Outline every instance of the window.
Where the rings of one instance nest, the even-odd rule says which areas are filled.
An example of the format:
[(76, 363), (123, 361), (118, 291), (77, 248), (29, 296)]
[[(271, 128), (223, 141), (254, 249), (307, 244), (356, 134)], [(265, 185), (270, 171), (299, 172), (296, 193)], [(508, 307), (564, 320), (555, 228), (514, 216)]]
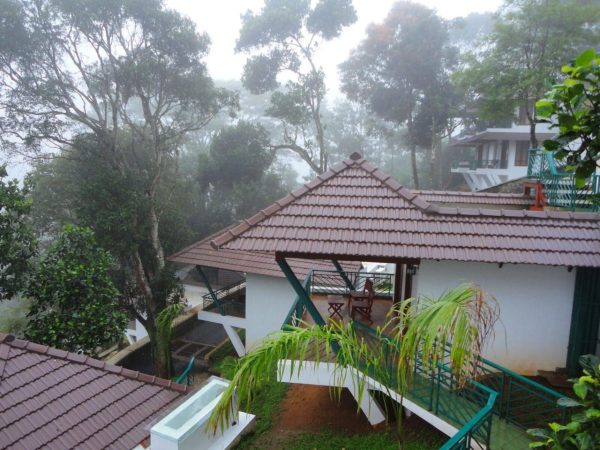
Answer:
[(515, 162), (514, 166), (528, 166), (528, 161), (529, 141), (517, 141), (516, 145)]

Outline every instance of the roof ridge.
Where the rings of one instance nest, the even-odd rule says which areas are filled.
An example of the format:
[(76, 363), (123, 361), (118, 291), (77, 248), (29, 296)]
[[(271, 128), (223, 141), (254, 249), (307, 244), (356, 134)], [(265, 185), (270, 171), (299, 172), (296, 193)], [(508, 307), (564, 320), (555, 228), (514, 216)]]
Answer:
[(84, 365), (128, 378), (137, 381), (148, 384), (155, 385), (179, 392), (186, 392), (191, 389), (187, 386), (178, 384), (168, 380), (141, 372), (132, 370), (119, 366), (85, 355), (58, 349), (45, 345), (39, 344), (24, 340), (17, 339), (12, 335), (4, 333), (0, 333), (0, 344), (4, 344), (16, 348), (48, 356), (53, 358)]
[[(238, 224), (227, 229), (214, 239), (210, 240), (210, 245), (216, 249), (229, 242), (248, 229), (276, 213), (297, 199), (312, 191), (334, 176), (351, 167), (356, 164), (360, 160), (349, 159), (345, 159), (334, 165), (328, 170), (322, 174), (317, 175), (314, 179), (304, 184), (277, 201), (248, 218), (238, 222)], [(351, 154), (351, 158), (357, 155), (364, 161), (358, 152)]]

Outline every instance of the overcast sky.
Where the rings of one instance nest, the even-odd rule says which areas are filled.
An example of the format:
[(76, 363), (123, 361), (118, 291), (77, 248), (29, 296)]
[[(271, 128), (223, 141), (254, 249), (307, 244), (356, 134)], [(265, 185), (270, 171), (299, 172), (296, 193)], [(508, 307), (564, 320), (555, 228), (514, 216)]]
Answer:
[[(219, 80), (240, 80), (245, 57), (243, 54), (235, 54), (234, 49), (241, 24), (240, 15), (249, 9), (259, 12), (263, 4), (263, 0), (223, 0), (219, 1), (167, 0), (167, 5), (189, 17), (197, 23), (198, 30), (208, 32), (212, 42), (209, 56), (206, 60), (212, 77)], [(365, 29), (371, 23), (381, 22), (395, 1), (391, 0), (354, 0), (354, 5), (357, 11), (358, 21), (353, 25), (345, 29), (339, 38), (324, 44), (317, 55), (319, 64), (324, 68), (327, 77), (326, 82), (330, 93), (334, 96), (339, 95), (337, 66), (347, 58), (350, 52), (365, 36)], [(501, 4), (502, 0), (417, 0), (417, 2), (435, 9), (443, 17), (449, 19), (467, 15), (472, 12), (495, 11)]]

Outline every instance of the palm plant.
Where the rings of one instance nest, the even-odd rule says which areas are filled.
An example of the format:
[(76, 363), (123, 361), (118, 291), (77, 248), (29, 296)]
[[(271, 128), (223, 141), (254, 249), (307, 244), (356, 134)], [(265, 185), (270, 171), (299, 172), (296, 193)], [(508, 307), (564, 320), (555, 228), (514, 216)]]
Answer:
[[(283, 382), (283, 365), (278, 363), (282, 360), (290, 360), (289, 375), (299, 375), (309, 355), (314, 364), (325, 361), (335, 363), (334, 383), (336, 387), (332, 392), (338, 397), (349, 376), (359, 397), (358, 402), (365, 393), (370, 380), (375, 380), (386, 394), (399, 393), (401, 400), (411, 383), (416, 363), (432, 368), (439, 361), (444, 361), (452, 370), (456, 381), (459, 386), (475, 374), (477, 360), (487, 340), (493, 332), (493, 327), (498, 317), (498, 308), (494, 299), (486, 295), (477, 285), (464, 284), (446, 292), (437, 299), (421, 298), (411, 298), (391, 308), (385, 324), (367, 335), (362, 332), (362, 326), (352, 323), (346, 324), (333, 322), (326, 326), (311, 326), (291, 327), (266, 339), (260, 347), (240, 359), (230, 384), (212, 413), (209, 425), (213, 430), (225, 428), (227, 423), (232, 423), (236, 398), (241, 407), (248, 407), (261, 386), (272, 381), (276, 376)], [(398, 407), (402, 407), (402, 399)]]

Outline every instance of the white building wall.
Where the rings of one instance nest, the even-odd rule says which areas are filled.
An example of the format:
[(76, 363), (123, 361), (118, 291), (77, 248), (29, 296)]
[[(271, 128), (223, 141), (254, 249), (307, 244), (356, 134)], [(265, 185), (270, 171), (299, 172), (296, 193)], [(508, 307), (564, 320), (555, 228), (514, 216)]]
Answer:
[(484, 354), (487, 358), (522, 374), (535, 374), (538, 369), (553, 370), (557, 367), (564, 367), (566, 362), (575, 280), (575, 270), (568, 272), (567, 268), (535, 265), (516, 265), (506, 264), (501, 268), (496, 264), (439, 261), (422, 261), (417, 276), (413, 295), (421, 295), (438, 297), (446, 290), (454, 287), (463, 282), (473, 282), (481, 286), (483, 290), (496, 298), (500, 309), (500, 321), (496, 326), (495, 337)]
[(296, 299), (296, 295), (288, 281), (284, 278), (267, 276), (248, 273), (246, 279), (246, 350), (249, 350), (269, 334), (281, 329), (284, 320)]

